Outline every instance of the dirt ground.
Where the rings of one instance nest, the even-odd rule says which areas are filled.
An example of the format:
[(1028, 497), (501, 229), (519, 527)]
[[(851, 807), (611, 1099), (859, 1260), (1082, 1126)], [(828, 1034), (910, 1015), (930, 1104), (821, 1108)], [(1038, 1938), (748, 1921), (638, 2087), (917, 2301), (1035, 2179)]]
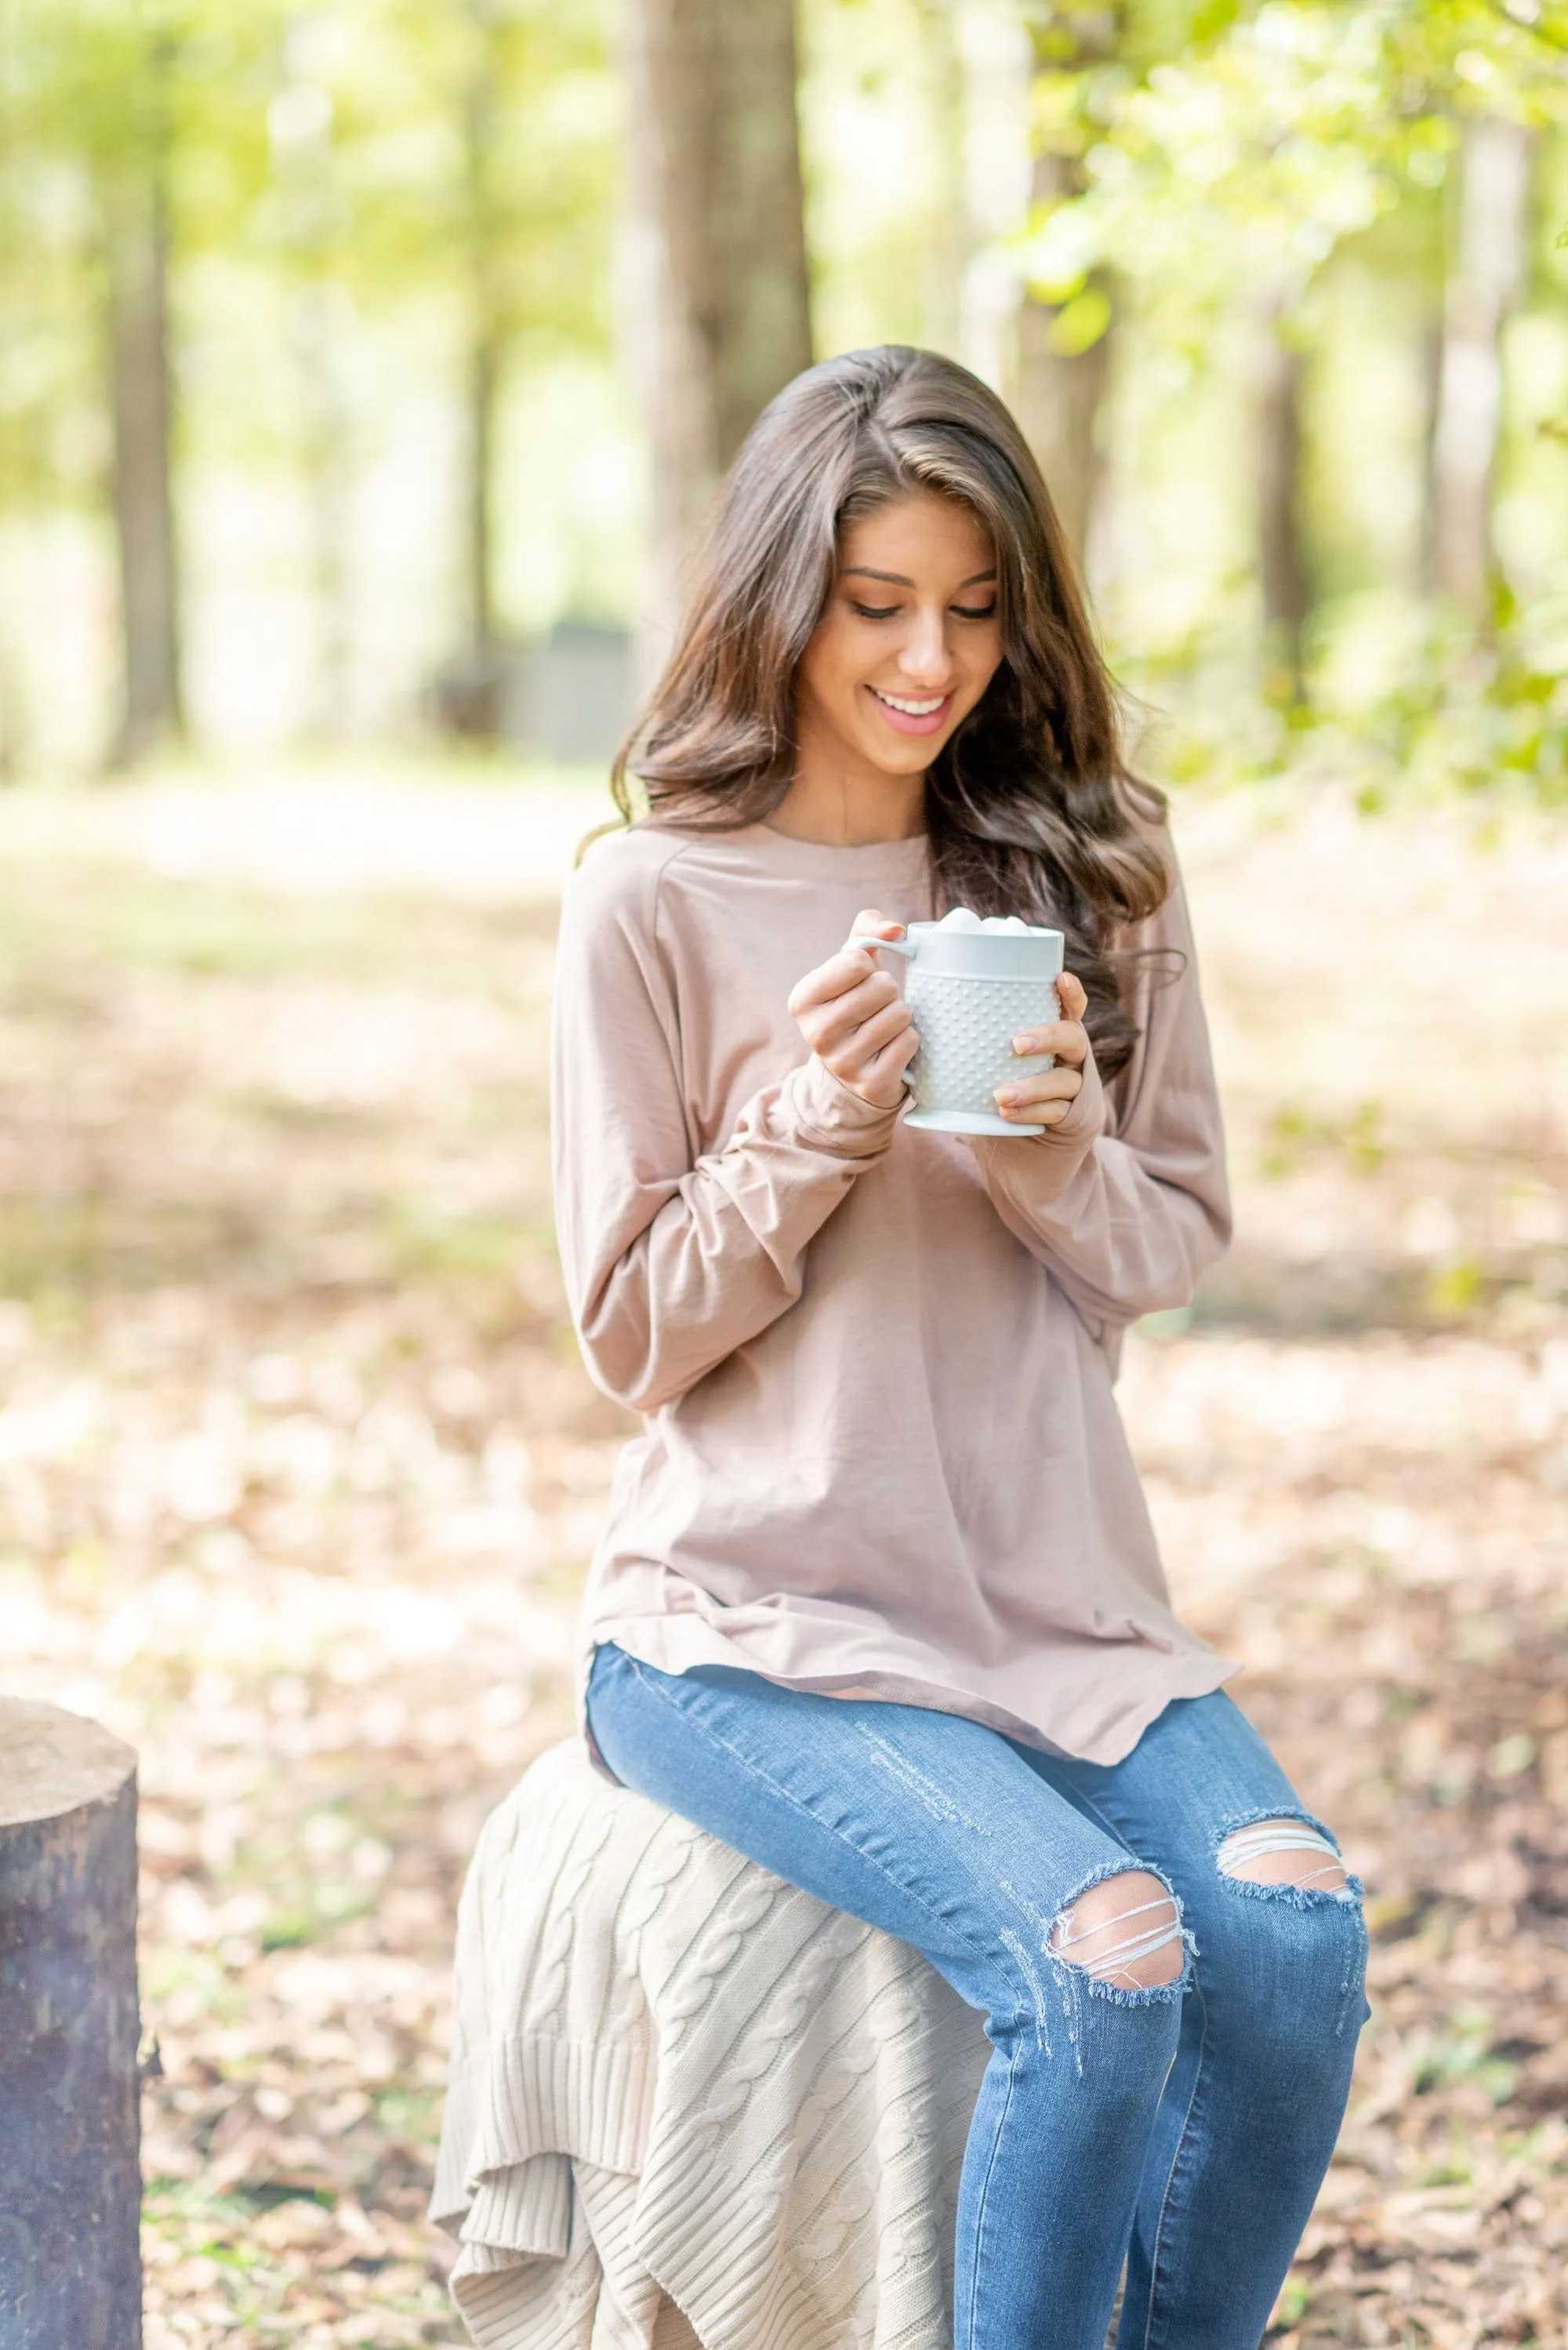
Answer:
[[(422, 2219), (440, 2116), (453, 1904), (481, 1819), (537, 1751), (566, 1731), (574, 1602), (624, 1422), (587, 1387), (564, 1316), (550, 1240), (543, 1060), (556, 889), (597, 802), (574, 788), (341, 774), (0, 799), (0, 1688), (99, 1715), (142, 1753), (145, 2013), (162, 2061), (147, 2097), (149, 2350), (246, 2338), (318, 2350), (459, 2342), (442, 2283), (451, 2250)], [(1277, 2345), (1568, 2344), (1568, 823), (1459, 815), (1360, 817), (1329, 794), (1304, 809), (1261, 791), (1182, 811), (1184, 845), (1231, 1121), (1240, 1208), (1238, 1247), (1190, 1315), (1161, 1317), (1132, 1336), (1122, 1390), (1181, 1604), (1245, 1672), (1234, 1687), (1369, 1882), (1375, 2002), (1347, 2130), (1269, 2336)]]

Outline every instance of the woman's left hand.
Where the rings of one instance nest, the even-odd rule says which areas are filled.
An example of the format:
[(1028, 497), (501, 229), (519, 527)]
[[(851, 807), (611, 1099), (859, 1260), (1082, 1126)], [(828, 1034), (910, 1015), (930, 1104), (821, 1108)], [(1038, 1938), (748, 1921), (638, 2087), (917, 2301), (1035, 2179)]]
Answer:
[(1012, 1040), (1012, 1050), (1021, 1056), (1052, 1053), (1056, 1065), (1041, 1074), (1023, 1076), (996, 1089), (995, 1097), (1001, 1115), (1024, 1127), (1049, 1128), (1062, 1124), (1081, 1090), (1091, 1045), (1082, 1021), (1088, 999), (1077, 977), (1064, 971), (1055, 983), (1063, 1017), (1056, 1022), (1019, 1033)]

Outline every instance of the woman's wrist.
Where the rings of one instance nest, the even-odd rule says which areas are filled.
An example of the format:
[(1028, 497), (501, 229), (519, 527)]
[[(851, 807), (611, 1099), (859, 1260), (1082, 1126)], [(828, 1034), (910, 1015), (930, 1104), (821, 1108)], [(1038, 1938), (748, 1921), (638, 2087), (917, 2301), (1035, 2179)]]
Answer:
[(898, 1099), (888, 1106), (871, 1102), (829, 1068), (815, 1053), (790, 1073), (781, 1091), (781, 1102), (786, 1100), (793, 1132), (798, 1140), (844, 1159), (873, 1159), (887, 1149), (909, 1095), (902, 1086)]

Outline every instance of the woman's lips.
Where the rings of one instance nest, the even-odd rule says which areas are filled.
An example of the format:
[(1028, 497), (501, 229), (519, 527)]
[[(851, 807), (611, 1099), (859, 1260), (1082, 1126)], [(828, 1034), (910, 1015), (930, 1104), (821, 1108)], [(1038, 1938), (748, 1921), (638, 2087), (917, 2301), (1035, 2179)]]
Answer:
[(901, 696), (898, 699), (914, 706), (900, 709), (877, 689), (868, 686), (867, 691), (883, 719), (897, 732), (905, 735), (929, 735), (940, 731), (947, 723), (953, 697), (951, 691), (940, 697)]

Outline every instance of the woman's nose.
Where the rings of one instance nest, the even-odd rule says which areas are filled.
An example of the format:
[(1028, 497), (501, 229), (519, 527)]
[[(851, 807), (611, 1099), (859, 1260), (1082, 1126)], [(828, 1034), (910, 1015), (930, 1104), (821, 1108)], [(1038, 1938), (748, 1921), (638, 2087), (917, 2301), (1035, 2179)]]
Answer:
[(899, 650), (899, 667), (912, 682), (935, 686), (946, 683), (950, 667), (942, 615), (919, 616)]

